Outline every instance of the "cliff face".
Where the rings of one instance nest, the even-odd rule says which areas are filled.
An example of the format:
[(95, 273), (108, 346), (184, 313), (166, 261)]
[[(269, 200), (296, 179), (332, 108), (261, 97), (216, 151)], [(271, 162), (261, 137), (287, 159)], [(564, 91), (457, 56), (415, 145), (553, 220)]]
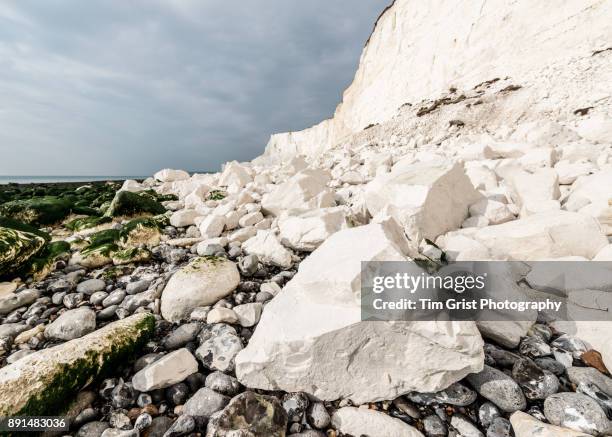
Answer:
[(551, 73), (580, 62), (612, 46), (612, 28), (607, 21), (612, 12), (612, 0), (542, 0), (535, 2), (528, 0), (433, 0), (425, 2), (417, 0), (396, 0), (380, 17), (363, 51), (354, 80), (345, 91), (333, 117), (303, 131), (271, 135), (264, 156), (275, 161), (284, 160), (297, 154), (315, 157), (325, 150), (372, 125), (385, 122), (396, 116), (399, 108), (408, 103), (415, 104), (426, 99), (435, 99), (450, 88), (467, 89), (488, 80), (508, 77), (540, 97), (550, 89), (563, 90), (563, 81), (575, 82), (571, 76), (555, 77)]

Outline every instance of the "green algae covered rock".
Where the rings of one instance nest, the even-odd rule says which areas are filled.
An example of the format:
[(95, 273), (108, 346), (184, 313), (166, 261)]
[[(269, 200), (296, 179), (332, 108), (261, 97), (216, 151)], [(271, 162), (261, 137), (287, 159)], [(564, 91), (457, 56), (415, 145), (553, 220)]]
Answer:
[(105, 243), (98, 245), (91, 244), (80, 252), (75, 253), (71, 259), (71, 263), (80, 265), (87, 268), (97, 268), (112, 263), (112, 257), (113, 253), (119, 250), (118, 244), (112, 243)]
[(0, 416), (29, 415), (61, 415), (69, 406), (68, 400), (79, 391), (94, 380), (106, 375), (118, 366), (126, 363), (140, 347), (144, 345), (153, 334), (155, 326), (154, 316), (147, 313), (140, 313), (112, 323), (85, 336), (50, 348), (41, 350), (0, 369)]
[(35, 197), (30, 199), (14, 200), (0, 205), (0, 215), (29, 224), (44, 225), (48, 225), (56, 223), (64, 219), (70, 214), (74, 202), (74, 198), (70, 196), (63, 197), (51, 196), (44, 196), (42, 197)]
[(28, 261), (29, 259), (40, 251), (46, 243), (45, 239), (32, 233), (20, 231), (19, 230), (0, 227), (0, 276), (15, 270), (16, 270)]
[(155, 215), (164, 213), (165, 209), (156, 199), (149, 195), (143, 195), (140, 193), (134, 193), (127, 191), (118, 191), (109, 206), (104, 215), (108, 217), (129, 216), (140, 214), (151, 214)]
[(160, 223), (159, 219), (156, 217), (151, 218), (140, 218), (132, 220), (127, 223), (121, 228), (119, 240), (120, 240), (120, 245), (125, 248), (142, 246), (153, 247), (159, 244), (161, 238)]
[(35, 227), (17, 220), (2, 216), (0, 216), (0, 227), (4, 227), (34, 234), (39, 236), (43, 238), (47, 241), (51, 241), (51, 236), (46, 232), (42, 231)]
[(96, 227), (102, 224), (109, 223), (113, 220), (109, 217), (102, 216), (104, 217), (89, 216), (91, 217), (78, 218), (70, 221), (63, 226), (75, 232)]
[(118, 250), (112, 254), (112, 261), (114, 265), (121, 265), (133, 263), (143, 262), (147, 262), (151, 260), (152, 255), (150, 251), (146, 249), (142, 248), (127, 248), (129, 249)]
[(23, 276), (33, 276), (34, 281), (41, 281), (52, 271), (55, 264), (60, 258), (68, 258), (70, 253), (70, 243), (63, 241), (55, 241), (47, 244), (38, 254), (34, 256), (20, 269), (19, 274)]

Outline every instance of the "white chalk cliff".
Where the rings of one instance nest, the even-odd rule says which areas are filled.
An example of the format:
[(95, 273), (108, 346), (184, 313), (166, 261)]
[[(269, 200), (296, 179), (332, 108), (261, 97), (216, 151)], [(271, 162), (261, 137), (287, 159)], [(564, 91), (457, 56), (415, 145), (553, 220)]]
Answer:
[(481, 124), (490, 126), (501, 120), (551, 118), (557, 121), (570, 121), (574, 110), (595, 105), (599, 99), (608, 95), (611, 73), (610, 63), (601, 62), (596, 58), (612, 47), (612, 27), (609, 22), (612, 11), (612, 2), (597, 0), (541, 0), (536, 2), (528, 0), (433, 0), (425, 2), (417, 0), (397, 0), (382, 13), (363, 51), (354, 80), (346, 90), (332, 118), (303, 131), (275, 134), (270, 138), (264, 156), (274, 161), (284, 161), (299, 153), (311, 158), (343, 141), (352, 142), (349, 137), (371, 126), (418, 112), (424, 100), (436, 100), (450, 89), (471, 90), (478, 85), (496, 78), (509, 78), (522, 89), (519, 101), (501, 101), (495, 112), (484, 117)]

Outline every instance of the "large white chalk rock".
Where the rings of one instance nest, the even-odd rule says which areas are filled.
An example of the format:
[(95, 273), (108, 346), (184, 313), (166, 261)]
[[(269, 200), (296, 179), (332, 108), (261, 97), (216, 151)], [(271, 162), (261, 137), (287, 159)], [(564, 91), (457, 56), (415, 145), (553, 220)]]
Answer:
[(170, 169), (163, 169), (154, 174), (155, 179), (161, 182), (171, 182), (184, 180), (189, 179), (189, 175), (186, 171), (182, 170)]
[(135, 180), (127, 179), (129, 180), (125, 180), (122, 186), (119, 191), (141, 192), (142, 191), (146, 190), (147, 188), (142, 185), (142, 184)]
[(566, 203), (569, 209), (574, 209), (571, 205), (581, 206), (578, 211), (596, 218), (604, 228), (604, 232), (608, 235), (612, 235), (612, 169), (607, 169), (591, 175), (579, 177), (573, 185), (572, 190)]
[(195, 210), (191, 209), (183, 209), (174, 212), (170, 218), (170, 224), (175, 227), (184, 227), (189, 226), (194, 224), (197, 217), (201, 217), (202, 215), (201, 213)]
[(477, 229), (473, 228), (465, 229), (444, 237), (439, 243), (444, 247), (444, 240), (455, 235), (464, 235), (484, 245), (489, 251), (493, 259), (505, 259), (522, 261), (537, 260), (570, 256), (581, 256), (591, 259), (608, 243), (599, 223), (593, 218), (583, 214), (558, 210), (539, 213), (525, 218), (497, 225)]
[(211, 305), (232, 292), (238, 285), (240, 281), (240, 276), (236, 265), (232, 262), (223, 258), (211, 257), (201, 257), (195, 259), (186, 266), (177, 271), (170, 279), (164, 288), (161, 299), (161, 314), (167, 321), (177, 322), (188, 318), (192, 310), (197, 307)]
[(226, 219), (223, 215), (209, 214), (199, 223), (198, 227), (201, 234), (203, 238), (214, 238), (219, 237), (222, 233), (225, 227)]
[(612, 118), (601, 116), (594, 116), (589, 118), (578, 121), (577, 130), (578, 134), (585, 139), (599, 143), (612, 143)]
[(280, 237), (283, 244), (294, 249), (304, 251), (313, 251), (331, 235), (336, 232), (346, 227), (345, 210), (340, 207), (319, 209), (294, 216), (281, 217), (279, 221)]
[(481, 197), (465, 173), (463, 166), (458, 163), (423, 163), (405, 164), (401, 161), (392, 168), (390, 173), (378, 176), (367, 185), (365, 193), (367, 207), (372, 217), (386, 209), (406, 228), (407, 235), (416, 241), (426, 238), (432, 240), (442, 234), (459, 228), (468, 215), (468, 208)]
[(243, 243), (242, 248), (245, 253), (251, 255), (257, 255), (262, 262), (278, 266), (284, 268), (290, 267), (292, 263), (292, 253), (281, 244), (277, 237), (272, 231), (264, 230), (259, 230), (256, 235), (250, 238)]
[(300, 264), (298, 273), (265, 308), (260, 321), (247, 347), (237, 355), (236, 373), (239, 380), (248, 387), (268, 390), (303, 391), (323, 400), (349, 398), (358, 403), (395, 398), (410, 391), (433, 392), (443, 389), (472, 372), (479, 372), (483, 366), (482, 339), (474, 322), (361, 322), (360, 275), (362, 261), (402, 261), (411, 249), (398, 223), (390, 221), (342, 230), (334, 234)]
[(333, 413), (332, 418), (332, 424), (336, 430), (349, 435), (366, 435), (370, 437), (423, 437), (423, 434), (413, 427), (398, 419), (381, 412), (365, 408), (343, 407)]
[(538, 420), (529, 414), (517, 410), (510, 418), (510, 421), (516, 437), (588, 437), (585, 433), (545, 423)]
[(528, 173), (523, 171), (517, 172), (513, 172), (510, 178), (509, 184), (512, 192), (512, 196), (518, 206), (523, 208), (521, 216), (529, 215), (528, 212), (535, 210), (543, 211), (541, 205), (546, 205), (545, 209), (559, 209), (560, 205), (556, 202), (551, 202), (559, 199), (560, 195), (558, 176), (555, 170), (549, 169), (540, 169), (533, 173)]
[(334, 200), (332, 192), (327, 189), (327, 185), (330, 180), (330, 176), (328, 172), (320, 170), (307, 169), (296, 174), (283, 183), (279, 185), (271, 192), (264, 195), (261, 202), (262, 207), (265, 212), (278, 216), (285, 210), (307, 210), (315, 208), (321, 208), (334, 206)]
[(235, 161), (234, 161), (227, 164), (226, 165), (223, 172), (220, 177), (218, 185), (227, 187), (232, 185), (240, 188), (244, 187), (247, 183), (251, 182), (253, 179), (245, 166), (242, 165)]

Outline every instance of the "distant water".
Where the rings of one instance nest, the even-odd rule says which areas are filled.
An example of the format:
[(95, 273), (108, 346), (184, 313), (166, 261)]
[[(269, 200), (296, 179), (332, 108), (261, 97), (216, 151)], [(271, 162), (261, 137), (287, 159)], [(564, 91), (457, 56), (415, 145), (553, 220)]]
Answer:
[(10, 182), (23, 184), (30, 183), (42, 183), (65, 182), (77, 182), (110, 181), (120, 181), (128, 179), (145, 179), (147, 176), (0, 176), (0, 184), (6, 184)]

